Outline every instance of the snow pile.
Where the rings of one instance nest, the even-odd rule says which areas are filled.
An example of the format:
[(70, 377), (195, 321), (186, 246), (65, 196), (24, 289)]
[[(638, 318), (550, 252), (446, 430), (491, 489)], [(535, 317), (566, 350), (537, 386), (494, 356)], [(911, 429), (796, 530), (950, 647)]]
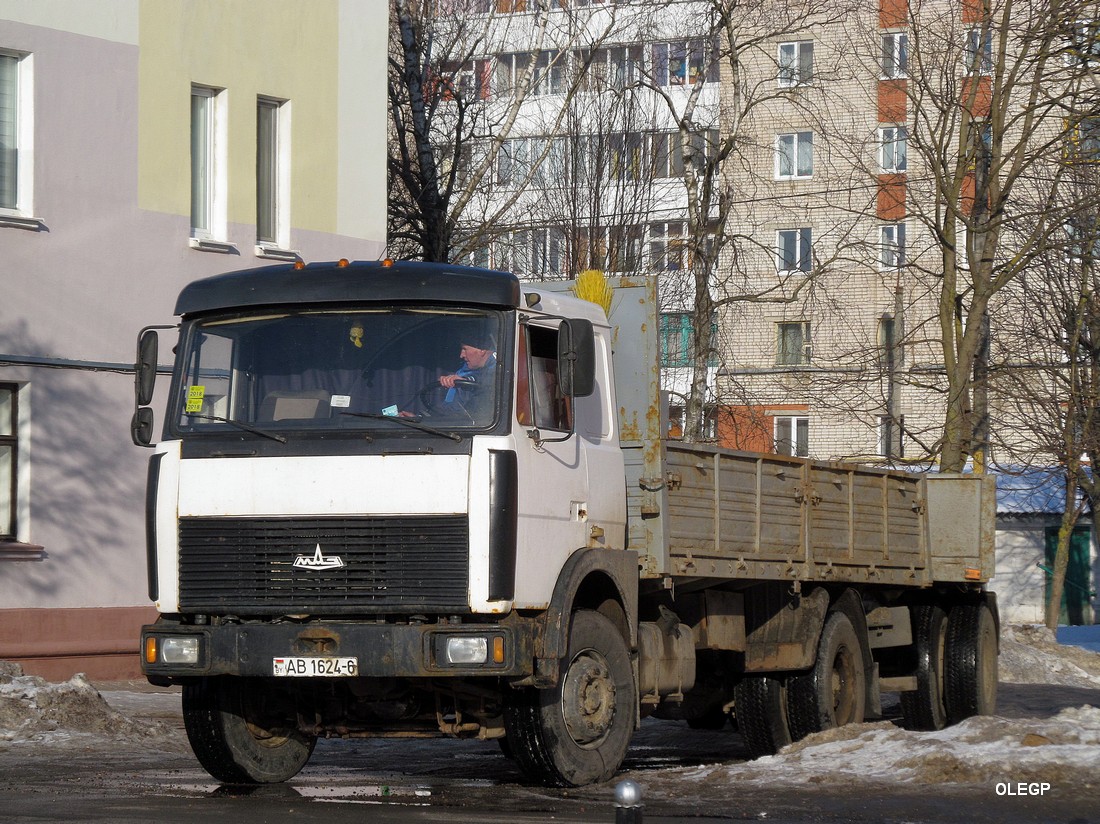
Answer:
[(923, 784), (977, 784), (1003, 781), (1093, 784), (1100, 773), (1100, 707), (1069, 708), (1046, 720), (1013, 720), (996, 717), (975, 717), (939, 732), (910, 732), (888, 721), (854, 725), (811, 735), (774, 756), (734, 765), (708, 765), (682, 772), (684, 778), (708, 782), (725, 781), (732, 783), (786, 781), (811, 784), (858, 780), (874, 780)]
[(1052, 631), (1042, 625), (1002, 626), (999, 666), (999, 679), (1003, 682), (1027, 684), (1049, 684), (1088, 688), (1100, 688), (1100, 654), (1084, 648), (1060, 644)]
[(0, 661), (0, 743), (26, 741), (42, 742), (69, 733), (86, 733), (116, 737), (144, 739), (165, 734), (166, 728), (162, 725), (131, 719), (115, 712), (82, 673), (65, 682), (50, 683), (40, 677), (24, 675), (18, 665)]

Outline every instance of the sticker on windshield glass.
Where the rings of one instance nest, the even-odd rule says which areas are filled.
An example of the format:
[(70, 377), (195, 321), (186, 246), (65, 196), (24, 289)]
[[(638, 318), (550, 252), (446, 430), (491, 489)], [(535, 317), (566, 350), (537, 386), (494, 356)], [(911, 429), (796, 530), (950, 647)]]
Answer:
[(399, 416), (399, 410), (397, 405), (391, 405), (381, 410), (381, 414), (385, 416)]
[(347, 395), (332, 395), (330, 403), (331, 407), (342, 408), (346, 408), (350, 406), (351, 397)]
[(205, 385), (195, 385), (189, 387), (185, 410), (188, 413), (196, 413), (202, 410), (205, 389)]

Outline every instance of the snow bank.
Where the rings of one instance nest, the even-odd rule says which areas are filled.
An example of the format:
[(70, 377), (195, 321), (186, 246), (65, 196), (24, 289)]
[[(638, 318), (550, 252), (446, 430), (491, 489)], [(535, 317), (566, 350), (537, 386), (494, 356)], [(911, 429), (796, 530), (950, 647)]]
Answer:
[(134, 739), (145, 739), (164, 735), (166, 726), (128, 718), (114, 711), (82, 673), (63, 683), (50, 683), (39, 677), (24, 675), (18, 665), (0, 662), (0, 743), (30, 741), (42, 742), (74, 733), (84, 733)]
[(1093, 783), (1100, 769), (1100, 707), (1070, 708), (1046, 720), (1012, 720), (995, 717), (976, 717), (939, 732), (910, 732), (888, 722), (853, 725), (812, 735), (772, 756), (733, 765), (708, 765), (680, 772), (684, 780), (733, 783), (782, 781), (810, 784), (858, 780), (870, 780), (922, 784), (974, 784), (1004, 781)]

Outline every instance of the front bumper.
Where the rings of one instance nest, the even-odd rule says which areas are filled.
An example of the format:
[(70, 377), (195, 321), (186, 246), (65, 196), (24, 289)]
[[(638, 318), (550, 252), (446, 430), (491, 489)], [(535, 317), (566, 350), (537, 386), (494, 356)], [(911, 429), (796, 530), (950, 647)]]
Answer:
[[(265, 624), (261, 623), (196, 626), (164, 622), (142, 627), (142, 666), (144, 674), (153, 681), (217, 675), (250, 676), (273, 676), (275, 658), (296, 657), (356, 657), (359, 677), (417, 677), (522, 676), (532, 674), (534, 637), (521, 626), (497, 624), (401, 624), (330, 622)], [(485, 637), (489, 653), (484, 663), (449, 664), (446, 653), (447, 641), (456, 637)], [(164, 640), (183, 638), (198, 639), (193, 662), (170, 662), (163, 660)]]

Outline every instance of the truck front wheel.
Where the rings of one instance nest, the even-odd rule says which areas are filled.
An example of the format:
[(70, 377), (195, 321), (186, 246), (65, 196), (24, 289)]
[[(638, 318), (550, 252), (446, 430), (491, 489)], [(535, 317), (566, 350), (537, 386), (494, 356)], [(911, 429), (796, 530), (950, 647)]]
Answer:
[(616, 773), (625, 755), (633, 731), (637, 700), (632, 668), (625, 639), (609, 619), (596, 611), (581, 610), (572, 616), (567, 656), (563, 661), (558, 684), (552, 689), (539, 690), (526, 688), (510, 694), (505, 713), (505, 724), (510, 749), (518, 765), (529, 779), (554, 786), (579, 786), (608, 780)]
[(279, 783), (295, 776), (310, 759), (317, 737), (304, 734), (297, 729), (296, 716), (288, 696), (282, 695), (262, 680), (231, 677), (201, 679), (183, 687), (182, 704), (186, 732), (193, 751), (203, 768), (215, 778), (225, 783), (244, 784)]

